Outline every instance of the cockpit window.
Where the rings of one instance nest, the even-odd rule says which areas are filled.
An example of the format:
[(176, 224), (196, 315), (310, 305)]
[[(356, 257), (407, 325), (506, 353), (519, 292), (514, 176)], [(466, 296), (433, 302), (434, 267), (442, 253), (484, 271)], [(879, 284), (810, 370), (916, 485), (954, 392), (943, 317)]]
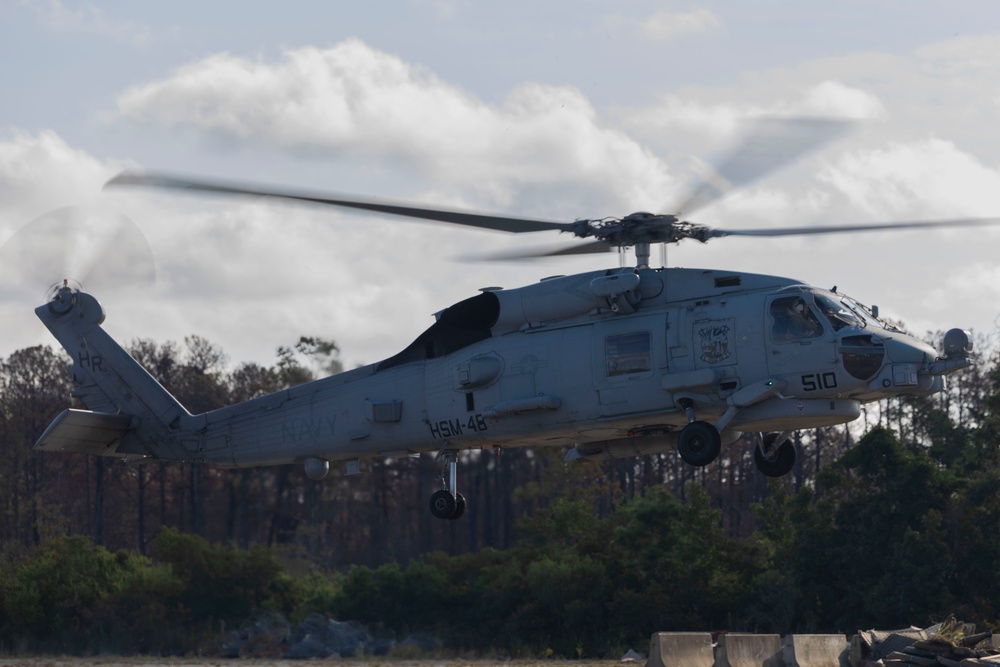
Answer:
[(866, 322), (878, 327), (892, 331), (899, 331), (900, 329), (891, 323), (880, 318), (877, 314), (877, 308), (871, 308), (849, 297), (844, 297), (844, 303), (850, 306), (853, 311)]
[(776, 298), (771, 304), (770, 311), (772, 319), (772, 338), (778, 342), (785, 342), (816, 338), (823, 334), (823, 325), (815, 313), (813, 307), (800, 295)]
[(865, 322), (858, 317), (859, 316), (842, 302), (825, 294), (817, 293), (814, 296), (815, 303), (834, 329), (834, 331), (838, 331), (846, 327), (850, 326), (865, 327)]

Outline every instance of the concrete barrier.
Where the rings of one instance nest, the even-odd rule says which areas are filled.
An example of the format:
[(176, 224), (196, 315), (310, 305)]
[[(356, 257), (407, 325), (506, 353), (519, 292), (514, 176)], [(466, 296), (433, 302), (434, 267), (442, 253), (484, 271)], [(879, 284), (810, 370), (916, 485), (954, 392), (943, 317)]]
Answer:
[(848, 645), (846, 638), (842, 635), (798, 634), (785, 636), (784, 645), (784, 662), (787, 667), (840, 667), (839, 657)]
[(752, 634), (730, 633), (720, 636), (715, 658), (715, 667), (783, 667), (781, 637), (776, 634)]
[(652, 635), (651, 639), (649, 656), (645, 667), (714, 667), (714, 655), (711, 634), (707, 633), (658, 632)]

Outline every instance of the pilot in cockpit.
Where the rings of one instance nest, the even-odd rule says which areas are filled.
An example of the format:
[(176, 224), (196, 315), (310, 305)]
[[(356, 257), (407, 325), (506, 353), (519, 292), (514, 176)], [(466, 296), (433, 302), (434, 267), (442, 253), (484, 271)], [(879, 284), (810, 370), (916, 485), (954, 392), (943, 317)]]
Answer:
[(774, 321), (772, 332), (774, 339), (778, 341), (791, 341), (819, 337), (823, 331), (823, 326), (804, 299), (800, 297), (790, 297), (782, 299), (776, 299), (771, 306), (771, 314)]

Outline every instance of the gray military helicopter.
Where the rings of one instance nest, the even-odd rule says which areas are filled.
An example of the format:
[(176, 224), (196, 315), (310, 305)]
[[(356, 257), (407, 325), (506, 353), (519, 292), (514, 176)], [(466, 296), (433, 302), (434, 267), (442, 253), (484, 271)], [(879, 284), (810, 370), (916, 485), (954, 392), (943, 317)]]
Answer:
[[(509, 232), (559, 231), (588, 241), (547, 256), (634, 248), (635, 265), (551, 278), (517, 289), (487, 289), (438, 313), (435, 322), (399, 353), (380, 362), (203, 414), (191, 414), (101, 328), (106, 312), (96, 298), (66, 280), (54, 287), (36, 314), (73, 359), (74, 394), (90, 409), (65, 409), (37, 441), (36, 450), (193, 461), (228, 468), (297, 463), (312, 480), (326, 477), (332, 461), (345, 461), (348, 474), (357, 473), (360, 459), (435, 454), (442, 465), (441, 488), (430, 497), (430, 511), (440, 519), (458, 519), (467, 505), (457, 486), (457, 457), (462, 450), (552, 446), (568, 448), (567, 459), (612, 459), (677, 450), (688, 465), (705, 466), (717, 459), (722, 445), (750, 432), (755, 439), (754, 461), (764, 475), (781, 477), (793, 468), (796, 452), (788, 437), (796, 430), (846, 423), (859, 418), (863, 404), (901, 395), (928, 395), (943, 390), (945, 376), (976, 362), (969, 333), (957, 328), (946, 332), (941, 352), (881, 319), (877, 310), (833, 289), (818, 288), (790, 278), (722, 270), (649, 267), (650, 245), (736, 236), (772, 236), (998, 224), (997, 218), (747, 230), (713, 229), (668, 214), (636, 213), (623, 217), (567, 222), (507, 217), (192, 178), (126, 172), (111, 181), (113, 185), (137, 185), (202, 192), (276, 197)], [(687, 202), (707, 203), (725, 193), (725, 187), (707, 186), (697, 188)]]

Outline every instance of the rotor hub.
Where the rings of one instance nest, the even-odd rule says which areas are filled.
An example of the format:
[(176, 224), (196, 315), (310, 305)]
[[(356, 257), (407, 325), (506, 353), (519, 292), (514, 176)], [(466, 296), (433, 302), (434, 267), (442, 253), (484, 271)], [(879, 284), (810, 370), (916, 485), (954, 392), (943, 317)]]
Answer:
[(677, 243), (684, 239), (693, 239), (703, 242), (722, 234), (707, 227), (679, 220), (675, 215), (637, 212), (622, 218), (607, 218), (574, 223), (574, 233), (581, 237), (594, 237), (615, 247), (632, 247), (642, 244)]

